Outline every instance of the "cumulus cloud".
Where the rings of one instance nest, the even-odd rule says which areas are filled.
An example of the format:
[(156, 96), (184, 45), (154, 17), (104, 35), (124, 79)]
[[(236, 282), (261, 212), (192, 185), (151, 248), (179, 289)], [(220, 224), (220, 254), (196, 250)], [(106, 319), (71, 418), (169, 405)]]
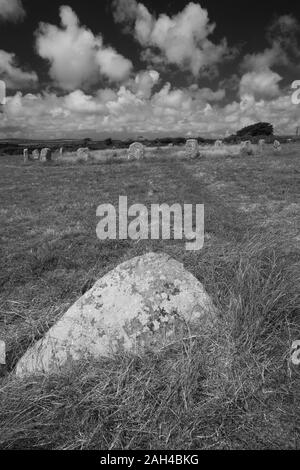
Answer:
[[(7, 104), (0, 123), (0, 136), (41, 138), (84, 137), (104, 138), (109, 136), (120, 137), (143, 135), (151, 137), (159, 135), (193, 135), (219, 137), (233, 133), (242, 127), (258, 121), (272, 122), (277, 132), (290, 133), (295, 129), (299, 111), (296, 106), (291, 106), (290, 95), (280, 88), (282, 70), (276, 66), (290, 66), (298, 31), (297, 21), (289, 15), (278, 18), (268, 30), (269, 47), (262, 51), (246, 55), (241, 64), (238, 74), (219, 82), (219, 86), (213, 89), (199, 86), (197, 76), (213, 70), (229, 51), (226, 42), (216, 45), (209, 39), (216, 25), (210, 23), (207, 11), (198, 4), (190, 3), (177, 15), (153, 15), (144, 5), (133, 0), (113, 0), (115, 20), (125, 25), (133, 34), (143, 48), (143, 58), (152, 63), (147, 70), (141, 70), (133, 77), (131, 63), (111, 47), (104, 44), (102, 35), (96, 35), (80, 24), (78, 17), (70, 7), (65, 6), (60, 8), (61, 26), (41, 23), (36, 36), (37, 52), (50, 63), (50, 74), (55, 83), (65, 90), (65, 94), (52, 92), (24, 94), (19, 92), (7, 98)], [(36, 74), (22, 69), (17, 63), (14, 55), (0, 50), (0, 76), (14, 89), (38, 82)], [(175, 87), (168, 81), (163, 81), (164, 75), (158, 72), (162, 64), (173, 64), (184, 70), (190, 70), (196, 78), (193, 84), (183, 87)], [(106, 79), (98, 91), (91, 92), (102, 77)], [(279, 30), (280, 34), (275, 35), (274, 30)]]
[(244, 59), (242, 63), (242, 69), (263, 70), (269, 69), (275, 65), (285, 65), (288, 63), (288, 59), (279, 46), (278, 43), (274, 43), (271, 48), (266, 48), (263, 52), (254, 54), (247, 54)]
[(113, 10), (113, 14), (114, 18), (117, 23), (125, 23), (132, 22), (136, 19), (138, 6), (136, 0), (113, 0), (112, 4)]
[(265, 99), (272, 98), (276, 97), (280, 95), (280, 91), (279, 84), (282, 78), (278, 73), (274, 72), (269, 69), (264, 70), (256, 71), (249, 72), (243, 75), (240, 82), (240, 93), (241, 97), (248, 95), (252, 96), (256, 99), (265, 98)]
[(298, 42), (300, 31), (300, 25), (297, 19), (290, 15), (282, 15), (272, 22), (267, 31), (267, 39), (270, 44), (270, 47), (259, 53), (253, 54), (247, 54), (244, 59), (242, 65), (242, 69), (263, 70), (269, 69), (275, 66), (292, 65), (294, 56), (300, 56), (300, 46)]
[(63, 5), (60, 9), (61, 27), (44, 23), (40, 24), (39, 28), (36, 34), (36, 47), (39, 55), (50, 62), (50, 75), (57, 85), (66, 90), (73, 90), (79, 87), (85, 87), (97, 82), (102, 75), (111, 81), (117, 82), (127, 79), (131, 71), (132, 63), (114, 50), (113, 48), (104, 46), (101, 35), (96, 36), (88, 29), (80, 25), (78, 17), (70, 7)]
[(0, 79), (5, 81), (7, 88), (14, 89), (20, 89), (33, 86), (37, 83), (38, 79), (37, 74), (31, 71), (25, 71), (17, 65), (17, 60), (15, 54), (0, 50)]
[(274, 21), (272, 22), (267, 31), (267, 39), (271, 46), (260, 53), (246, 55), (242, 65), (245, 68), (254, 68), (259, 69), (281, 65), (291, 65), (292, 63), (291, 53), (297, 51), (298, 56), (300, 54), (299, 45), (297, 41), (297, 36), (300, 31), (300, 25), (294, 17), (290, 15), (284, 15), (279, 17)]
[(299, 45), (300, 37), (300, 24), (298, 20), (290, 14), (277, 17), (271, 24), (268, 29), (267, 36), (268, 39), (271, 44), (276, 44), (281, 50), (283, 54), (290, 55), (297, 59), (300, 55), (300, 49)]
[(267, 39), (271, 46), (267, 48), (262, 52), (246, 55), (241, 65), (241, 69), (246, 72), (242, 77), (240, 83), (240, 94), (241, 98), (252, 96), (256, 99), (264, 98), (269, 99), (280, 96), (281, 92), (279, 84), (282, 78), (274, 69), (274, 67), (283, 66), (297, 66), (300, 53), (299, 41), (300, 27), (298, 20), (291, 15), (282, 15), (274, 20), (269, 27), (267, 33)]
[(25, 16), (25, 11), (22, 4), (21, 0), (0, 0), (0, 19), (10, 21), (16, 22), (22, 20)]
[(192, 97), (195, 99), (199, 99), (205, 102), (216, 102), (220, 101), (224, 99), (226, 95), (226, 93), (225, 89), (221, 88), (215, 91), (211, 89), (206, 87), (202, 88), (199, 89), (199, 88), (198, 84), (194, 84), (189, 87), (189, 89), (191, 92)]
[(171, 17), (163, 13), (157, 18), (149, 12), (145, 5), (138, 3), (134, 0), (127, 1), (123, 0), (115, 0), (114, 5), (115, 9), (114, 14), (115, 20), (132, 26), (132, 32), (137, 40), (146, 50), (142, 56), (145, 59), (149, 59), (154, 63), (164, 61), (170, 64), (174, 64), (185, 70), (190, 70), (196, 77), (201, 72), (206, 71), (213, 67), (226, 57), (233, 53), (229, 49), (225, 38), (218, 44), (214, 44), (208, 37), (214, 32), (215, 24), (210, 23), (207, 11), (198, 4), (190, 3), (179, 13)]

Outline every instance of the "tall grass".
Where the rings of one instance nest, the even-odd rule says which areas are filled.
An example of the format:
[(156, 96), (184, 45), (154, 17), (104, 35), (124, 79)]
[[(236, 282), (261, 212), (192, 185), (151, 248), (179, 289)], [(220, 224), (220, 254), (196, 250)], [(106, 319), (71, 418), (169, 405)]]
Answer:
[(238, 244), (216, 245), (213, 251), (204, 252), (195, 272), (212, 296), (219, 311), (218, 320), (213, 329), (205, 333), (201, 330), (187, 331), (172, 344), (155, 354), (148, 351), (142, 356), (127, 355), (74, 366), (62, 374), (49, 377), (35, 377), (20, 381), (12, 376), (5, 379), (0, 386), (0, 449), (36, 448), (41, 449), (183, 449), (297, 448), (299, 444), (299, 372), (291, 369), (289, 362), (290, 346), (293, 339), (299, 336), (299, 261), (293, 252), (286, 253), (285, 241), (265, 234), (248, 237)]

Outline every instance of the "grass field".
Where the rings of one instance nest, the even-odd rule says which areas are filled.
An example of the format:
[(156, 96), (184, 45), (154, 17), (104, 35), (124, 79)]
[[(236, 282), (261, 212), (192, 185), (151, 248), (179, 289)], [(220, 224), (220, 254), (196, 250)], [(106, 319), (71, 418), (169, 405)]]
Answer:
[[(78, 297), (90, 287), (94, 281), (123, 261), (152, 250), (166, 252), (178, 260), (201, 281), (220, 310), (216, 329), (205, 336), (200, 333), (188, 341), (180, 340), (157, 354), (149, 354), (139, 357), (129, 355), (77, 366), (71, 371), (48, 378), (32, 378), (21, 381), (8, 374), (0, 379), (0, 449), (13, 449), (296, 449), (300, 447), (300, 370), (290, 364), (291, 343), (300, 338), (299, 283), (300, 278), (299, 235), (300, 207), (300, 146), (286, 147), (282, 153), (245, 157), (217, 156), (194, 160), (161, 156), (157, 151), (153, 157), (140, 162), (108, 161), (102, 164), (59, 163), (22, 163), (22, 157), (0, 157), (0, 264), (0, 338), (7, 344), (7, 366), (9, 373), (27, 348), (47, 331)], [(127, 195), (129, 204), (174, 203), (205, 204), (205, 247), (200, 252), (186, 252), (182, 241), (99, 241), (96, 236), (96, 207), (103, 203), (118, 204), (119, 195)]]

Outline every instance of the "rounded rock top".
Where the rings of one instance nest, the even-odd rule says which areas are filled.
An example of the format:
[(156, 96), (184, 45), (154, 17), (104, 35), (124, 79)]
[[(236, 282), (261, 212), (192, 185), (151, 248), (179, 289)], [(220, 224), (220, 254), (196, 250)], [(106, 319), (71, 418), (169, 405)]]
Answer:
[(16, 375), (22, 377), (32, 374), (40, 374), (57, 372), (71, 362), (83, 359), (97, 359), (110, 356), (115, 353), (125, 351), (140, 353), (146, 349), (157, 351), (176, 339), (178, 332), (185, 331), (186, 325), (196, 324), (206, 329), (214, 323), (215, 311), (211, 299), (200, 282), (177, 261), (162, 253), (150, 253), (134, 258), (121, 264), (97, 281), (94, 286), (79, 299), (47, 333), (44, 337), (25, 353), (16, 366)]

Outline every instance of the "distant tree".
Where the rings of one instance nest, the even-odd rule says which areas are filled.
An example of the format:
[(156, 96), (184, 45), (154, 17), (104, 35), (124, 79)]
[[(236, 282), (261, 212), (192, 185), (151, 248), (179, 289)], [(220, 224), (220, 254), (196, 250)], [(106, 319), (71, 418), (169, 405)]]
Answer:
[(262, 136), (272, 136), (274, 133), (274, 129), (272, 125), (272, 124), (264, 122), (260, 122), (243, 128), (237, 132), (237, 136), (244, 139), (250, 139), (251, 137)]

